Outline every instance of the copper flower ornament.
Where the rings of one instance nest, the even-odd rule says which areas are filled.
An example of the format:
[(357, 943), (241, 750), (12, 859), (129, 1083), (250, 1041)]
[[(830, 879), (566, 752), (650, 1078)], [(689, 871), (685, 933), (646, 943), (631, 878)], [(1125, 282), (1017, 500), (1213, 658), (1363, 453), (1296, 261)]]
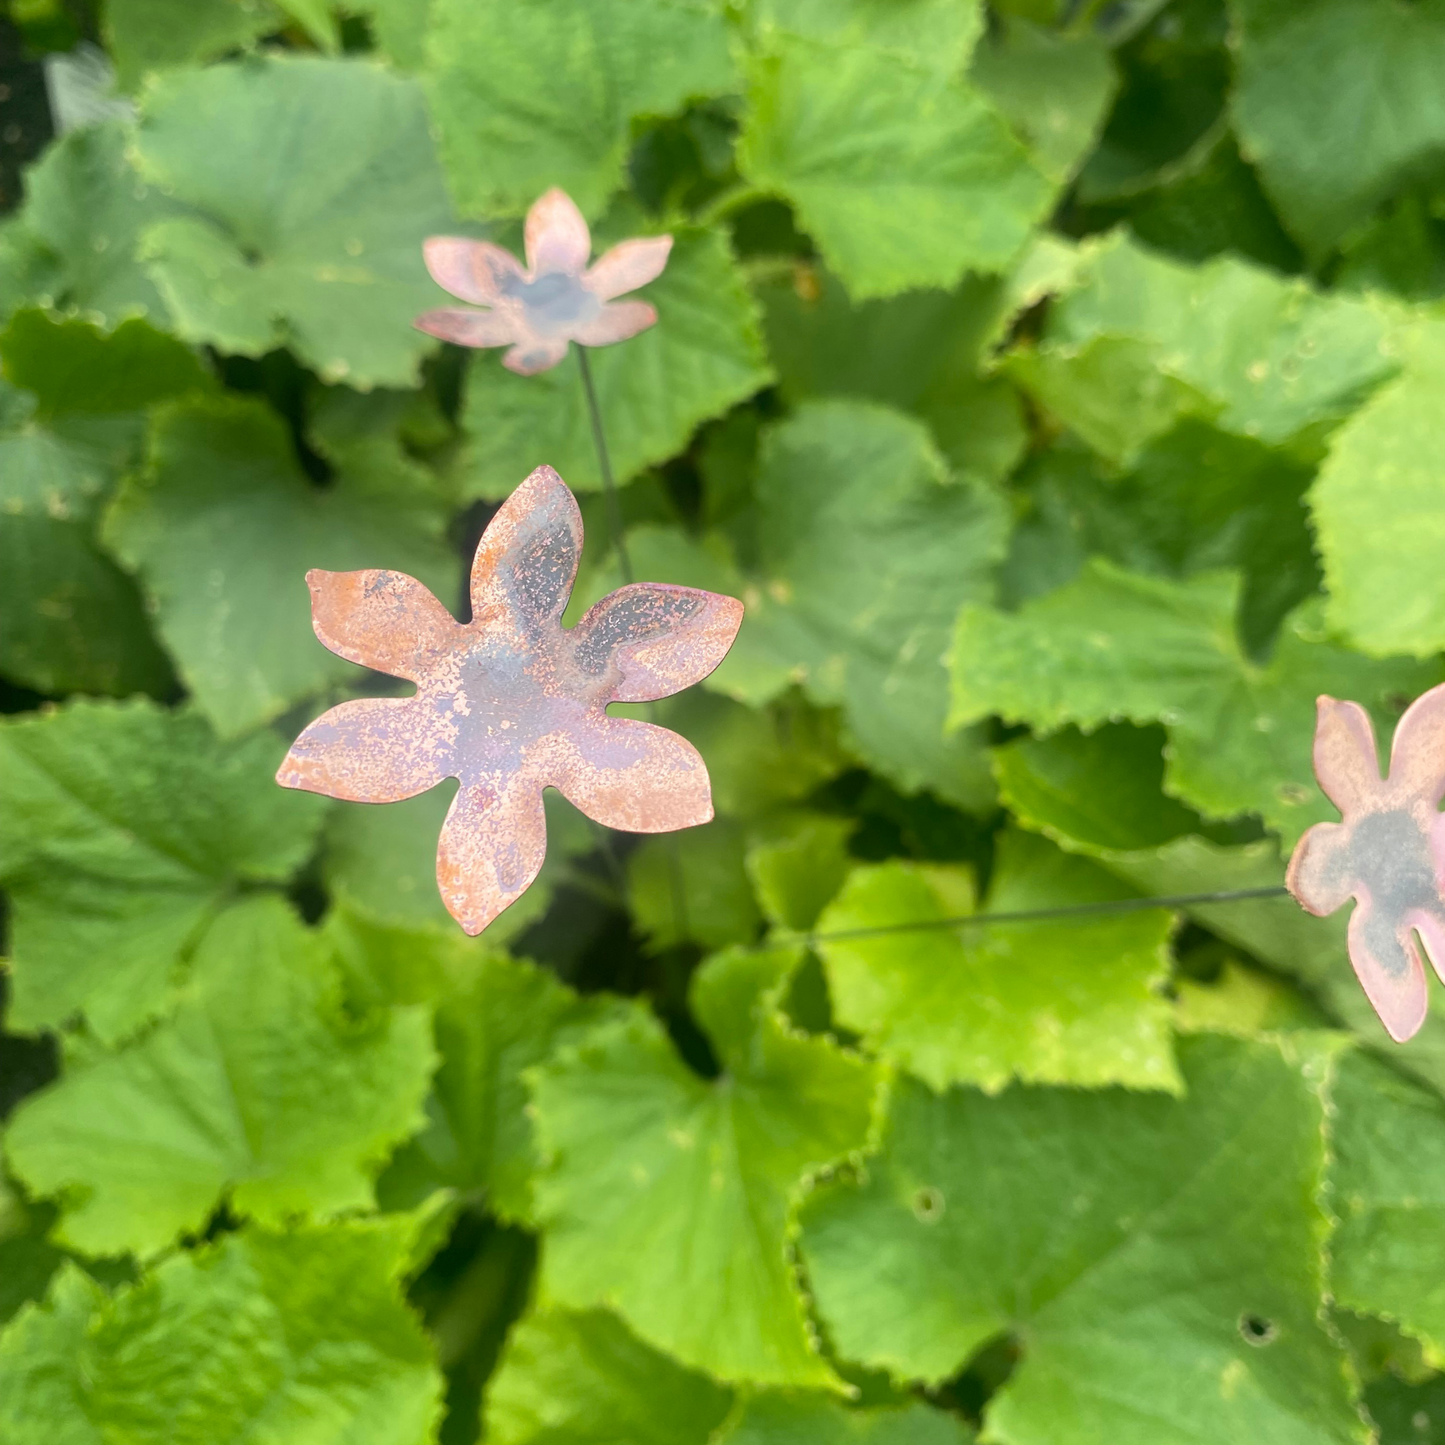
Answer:
[(424, 243), (425, 263), (436, 282), (455, 297), (487, 309), (441, 308), (420, 315), (414, 325), (430, 335), (469, 347), (511, 346), (502, 363), (520, 375), (532, 375), (555, 366), (565, 357), (571, 340), (587, 346), (601, 346), (625, 340), (656, 323), (656, 311), (648, 302), (613, 300), (654, 280), (664, 270), (672, 245), (672, 236), (632, 239), (611, 248), (588, 270), (592, 242), (587, 224), (570, 197), (555, 187), (535, 201), (525, 221), (526, 268), (508, 251), (487, 241), (435, 236)]
[(713, 815), (709, 778), (702, 758), (684, 738), (648, 723), (606, 716), (609, 702), (643, 702), (671, 695), (709, 675), (728, 651), (742, 619), (741, 602), (692, 588), (645, 583), (626, 585), (603, 598), (570, 630), (560, 626), (580, 558), (584, 531), (576, 501), (557, 474), (545, 465), (533, 472), (494, 516), (478, 546), (471, 574), (472, 621), (461, 625), (424, 586), (409, 576), (389, 571), (309, 572), (314, 630), (329, 650), (361, 664), (417, 683), (413, 697), (345, 701), (304, 729), (276, 774), (280, 784), (358, 802), (384, 803), (411, 797), (452, 776), (461, 781), (438, 840), (437, 877), (444, 904), (468, 933), (477, 934), (529, 886), (543, 863), (546, 843), (542, 789), (553, 785), (588, 816), (611, 828), (650, 834), (706, 823)]
[(1445, 980), (1445, 816), (1438, 807), (1445, 792), (1445, 684), (1420, 696), (1402, 716), (1394, 734), (1387, 779), (1380, 778), (1375, 738), (1368, 714), (1357, 703), (1320, 697), (1313, 758), (1320, 787), (1342, 813), (1342, 822), (1317, 824), (1301, 837), (1287, 869), (1287, 887), (1306, 910), (1317, 915), (1331, 914), (1353, 896), (1356, 902), (1347, 933), (1350, 958), (1360, 982), (1391, 1037), (1402, 1043), (1421, 1028), (1428, 1005), (1426, 978), (1415, 939), (1420, 938), (1438, 976)]

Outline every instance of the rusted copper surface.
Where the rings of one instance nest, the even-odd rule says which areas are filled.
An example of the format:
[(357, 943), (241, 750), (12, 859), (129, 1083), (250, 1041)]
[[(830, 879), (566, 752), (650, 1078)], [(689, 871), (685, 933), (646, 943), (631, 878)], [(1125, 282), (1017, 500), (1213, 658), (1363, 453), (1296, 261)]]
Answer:
[(351, 801), (381, 803), (403, 800), (454, 776), (461, 783), (440, 835), (436, 876), (447, 908), (467, 932), (476, 935), (527, 888), (543, 864), (546, 839), (541, 789), (553, 785), (586, 814), (607, 827), (648, 834), (703, 824), (714, 815), (704, 761), (687, 741), (664, 728), (605, 715), (607, 704), (664, 698), (706, 677), (726, 655), (743, 617), (740, 601), (701, 590), (651, 583), (629, 584), (603, 598), (570, 630), (560, 626), (581, 555), (584, 528), (574, 496), (550, 467), (535, 470), (494, 516), (478, 546), (471, 574), (472, 622), (462, 625), (419, 581), (390, 571), (309, 572), (315, 634), (331, 651), (358, 663), (417, 683), (413, 697), (346, 701), (307, 726), (277, 772), (278, 783)]
[(1352, 897), (1357, 901), (1347, 931), (1350, 957), (1359, 981), (1392, 1038), (1403, 1043), (1421, 1027), (1428, 1007), (1427, 984), (1415, 937), (1422, 941), (1437, 974), (1445, 980), (1445, 816), (1438, 808), (1445, 790), (1445, 684), (1420, 696), (1403, 715), (1394, 734), (1387, 779), (1382, 780), (1370, 717), (1360, 705), (1320, 696), (1313, 757), (1320, 787), (1343, 814), (1341, 824), (1316, 824), (1298, 841), (1285, 880), (1292, 894), (1311, 914), (1329, 915)]
[(656, 323), (656, 310), (645, 302), (613, 300), (654, 280), (664, 269), (673, 243), (670, 235), (629, 240), (610, 249), (588, 270), (591, 242), (586, 221), (566, 193), (554, 187), (537, 200), (528, 212), (525, 225), (526, 269), (510, 252), (486, 241), (436, 236), (424, 242), (425, 263), (436, 282), (455, 297), (487, 309), (441, 308), (424, 313), (413, 324), (437, 338), (472, 347), (511, 346), (502, 363), (523, 376), (555, 367), (566, 355), (570, 340), (592, 347), (623, 341)]

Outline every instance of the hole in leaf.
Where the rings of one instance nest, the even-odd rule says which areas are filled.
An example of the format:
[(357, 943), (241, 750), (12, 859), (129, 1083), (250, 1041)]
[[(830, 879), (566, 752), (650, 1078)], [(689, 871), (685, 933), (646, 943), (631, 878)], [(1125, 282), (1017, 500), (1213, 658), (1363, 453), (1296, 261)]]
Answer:
[(916, 1191), (912, 1200), (912, 1210), (918, 1220), (926, 1224), (936, 1223), (943, 1215), (945, 1208), (945, 1198), (941, 1191), (931, 1186), (923, 1186)]
[(1278, 1326), (1267, 1318), (1246, 1312), (1239, 1319), (1239, 1330), (1243, 1339), (1252, 1346), (1263, 1347), (1273, 1342), (1278, 1334)]

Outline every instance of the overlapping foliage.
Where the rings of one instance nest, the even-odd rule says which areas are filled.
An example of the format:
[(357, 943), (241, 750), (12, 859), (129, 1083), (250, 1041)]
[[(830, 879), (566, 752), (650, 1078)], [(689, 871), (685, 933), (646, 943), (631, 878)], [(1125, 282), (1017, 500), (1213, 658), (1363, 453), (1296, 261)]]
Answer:
[[(32, 1075), (4, 1122), (0, 1256), (0, 1439), (10, 1442), (444, 1441), (931, 1445), (1221, 1445), (1424, 1440), (1445, 1403), (1445, 1004), (1408, 1047), (1391, 1048), (1348, 970), (1342, 928), (1274, 900), (877, 936), (886, 924), (1276, 884), (1299, 832), (1329, 812), (1308, 769), (1315, 694), (1357, 698), (1382, 728), (1444, 673), (1445, 121), (1445, 10), (1426, 0), (514, 0), (108, 0), (95, 19), (132, 110), (56, 137), (0, 232), (0, 881), (6, 901), (6, 1052)], [(618, 582), (576, 358), (537, 378), (437, 347), (408, 323), (442, 298), (422, 267), (420, 240), (439, 231), (516, 241), (525, 205), (553, 184), (574, 194), (599, 240), (671, 230), (655, 329), (592, 358), (637, 574), (742, 596), (740, 641), (707, 685), (659, 709), (708, 759), (719, 817), (672, 840), (606, 838), (553, 798), (541, 880), (477, 942), (450, 925), (430, 877), (445, 789), (378, 810), (278, 790), (271, 773), (300, 723), (337, 698), (392, 686), (330, 655), (309, 635), (305, 568), (395, 567), (461, 603), (461, 567), (492, 505), (543, 460), (581, 493), (590, 535), (576, 606)], [(65, 6), (26, 6), (35, 44), (66, 45)]]

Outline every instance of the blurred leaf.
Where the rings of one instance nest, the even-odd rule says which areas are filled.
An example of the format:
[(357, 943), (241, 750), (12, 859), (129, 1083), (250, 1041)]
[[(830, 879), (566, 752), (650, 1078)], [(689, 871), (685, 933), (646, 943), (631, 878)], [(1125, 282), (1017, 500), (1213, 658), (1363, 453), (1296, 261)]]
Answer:
[(1237, 38), (1238, 82), (1233, 109), (1244, 149), (1255, 161), (1288, 226), (1311, 256), (1321, 258), (1367, 213), (1427, 167), (1436, 167), (1445, 136), (1445, 102), (1437, 79), (1445, 59), (1445, 13), (1436, 2), (1400, 5), (1388, 0), (1229, 0)]
[(676, 113), (691, 99), (734, 92), (737, 86), (722, 9), (706, 0), (508, 0), (435, 0), (427, 49), (429, 90), (444, 162), (460, 208), (470, 215), (520, 215), (545, 189), (560, 185), (590, 217), (599, 214), (620, 182), (633, 120)]
[[(1112, 916), (920, 930), (820, 942), (836, 1018), (874, 1049), (940, 1090), (965, 1081), (994, 1093), (1014, 1078), (1040, 1083), (1178, 1090), (1181, 1086), (1172, 1056), (1169, 1005), (1158, 992), (1167, 974), (1171, 916), (1162, 910)], [(824, 936), (974, 914), (973, 881), (964, 869), (893, 862), (855, 870), (817, 925)], [(985, 912), (1016, 912), (1128, 898), (1132, 891), (1086, 860), (1068, 857), (1039, 837), (1011, 831), (1001, 838)]]
[(180, 8), (164, 0), (108, 0), (104, 20), (107, 48), (115, 63), (120, 86), (134, 91), (146, 76), (156, 71), (219, 58), (234, 49), (245, 47), (284, 25), (284, 17), (272, 0), (189, 0)]
[[(685, 448), (696, 427), (764, 387), (772, 377), (762, 346), (756, 308), (744, 287), (725, 239), (717, 231), (680, 230), (666, 271), (641, 294), (658, 310), (658, 323), (624, 344), (594, 350), (589, 356), (612, 463), (619, 484)], [(503, 368), (496, 354), (480, 353), (469, 367), (463, 423), (470, 436), (460, 469), (467, 493), (490, 498), (508, 496), (544, 455), (575, 491), (599, 489), (601, 478), (576, 356), (571, 355), (548, 373), (522, 378)]]
[(548, 1239), (541, 1282), (542, 1298), (577, 1309), (608, 1302), (643, 1339), (719, 1379), (829, 1385), (837, 1378), (812, 1344), (787, 1254), (792, 1220), (805, 1177), (865, 1143), (875, 1078), (870, 1067), (824, 1040), (798, 1036), (781, 1024), (767, 997), (796, 962), (794, 955), (734, 952), (717, 955), (693, 977), (692, 1006), (720, 1058), (725, 1073), (710, 1083), (685, 1068), (654, 1018), (638, 1007), (627, 1021), (603, 1027), (532, 1075), (539, 1136), (546, 1164), (536, 1183), (536, 1213)]
[(1017, 1088), (994, 1100), (967, 1089), (936, 1096), (919, 1084), (899, 1081), (881, 1153), (859, 1185), (840, 1183), (815, 1193), (804, 1213), (803, 1249), (823, 1319), (842, 1354), (911, 1379), (942, 1380), (999, 1331), (1016, 1331), (1024, 1358), (986, 1408), (985, 1430), (1010, 1445), (1053, 1442), (1062, 1418), (1074, 1437), (1142, 1445), (1168, 1438), (1232, 1445), (1241, 1440), (1364, 1442), (1344, 1355), (1319, 1320), (1326, 1218), (1315, 1198), (1325, 1164), (1320, 1054), (1286, 1054), (1277, 1046), (1198, 1035), (1180, 1040), (1186, 1097)]
[(223, 1199), (234, 1212), (278, 1227), (292, 1217), (322, 1217), (371, 1206), (374, 1162), (422, 1123), (420, 1106), (433, 1065), (426, 1010), (406, 1007), (348, 1020), (341, 1005), (340, 979), (322, 944), (277, 897), (241, 903), (223, 913), (198, 946), (190, 977), (170, 1018), (120, 1050), (73, 1063), (60, 1082), (22, 1103), (6, 1130), (6, 1154), (20, 1178), (38, 1194), (60, 1194), (66, 1206), (57, 1237), (87, 1253), (152, 1255), (183, 1233), (197, 1233)]
[(1206, 573), (1179, 584), (1141, 576), (1093, 558), (1075, 581), (1009, 615), (970, 604), (960, 612), (952, 657), (953, 685), (952, 723), (965, 725), (991, 713), (1048, 732), (1070, 722), (1088, 729), (1112, 720), (1164, 723), (1168, 734), (1166, 790), (1209, 816), (1222, 819), (1254, 811), (1291, 843), (1307, 825), (1333, 816), (1333, 808), (1316, 790), (1310, 766), (1317, 694), (1357, 699), (1388, 715), (1434, 681), (1432, 669), (1406, 660), (1375, 662), (1345, 650), (1310, 628), (1310, 608), (1287, 619), (1267, 668), (1254, 665), (1242, 655), (1232, 622), (1238, 607), (1238, 579), (1226, 573)]
[(1445, 491), (1441, 487), (1438, 461), (1445, 435), (1439, 404), (1440, 389), (1445, 380), (1445, 327), (1432, 324), (1420, 327), (1407, 341), (1407, 364), (1400, 377), (1379, 391), (1336, 434), (1309, 499), (1329, 594), (1329, 621), (1365, 651), (1377, 655), (1398, 651), (1425, 657), (1445, 647), (1445, 585), (1437, 563), (1445, 542)]
[(1050, 202), (1050, 185), (989, 103), (973, 87), (882, 49), (816, 44), (782, 32), (749, 64), (748, 117), (740, 142), (739, 169), (753, 186), (788, 198), (829, 264), (856, 299), (891, 295), (916, 287), (952, 287), (968, 270), (1001, 271), (1014, 259)]
[[(416, 315), (446, 299), (425, 272), (420, 245), (428, 234), (454, 230), (440, 170), (434, 157), (420, 87), (367, 61), (273, 57), (163, 76), (148, 90), (135, 150), (143, 175), (192, 209), (147, 230), (144, 255), (182, 337), (253, 357), (287, 343), (328, 381), (345, 380), (358, 387), (415, 384), (420, 360), (433, 343), (410, 325)], [(284, 148), (286, 165), (275, 166), (278, 148)]]
[(276, 789), (273, 779), (285, 745), (267, 734), (234, 744), (220, 744), (202, 719), (191, 711), (167, 712), (145, 701), (123, 703), (74, 702), (54, 712), (9, 718), (0, 727), (0, 872), (11, 904), (12, 991), (7, 1023), (17, 1029), (55, 1028), (79, 1011), (101, 1042), (111, 1043), (164, 1009), (177, 966), (221, 905), (244, 885), (284, 882), (312, 850), (326, 804), (319, 797)]
[(498, 1371), (488, 1389), (485, 1410), (485, 1436), (498, 1445), (534, 1445), (564, 1439), (577, 1445), (611, 1445), (624, 1440), (631, 1445), (707, 1445), (728, 1409), (730, 1392), (637, 1340), (616, 1317), (603, 1309), (574, 1313), (555, 1309), (529, 1313), (510, 1334)]
[(981, 0), (748, 0), (743, 9), (760, 39), (777, 30), (843, 47), (893, 53), (940, 74), (956, 74), (965, 63), (986, 26)]
[(339, 1437), (358, 1445), (424, 1445), (433, 1439), (442, 1388), (428, 1342), (400, 1296), (396, 1279), (407, 1257), (413, 1225), (406, 1216), (274, 1234), (251, 1228), (199, 1251), (173, 1254), (140, 1283), (109, 1296), (71, 1264), (58, 1276), (45, 1303), (20, 1314), (0, 1338), (0, 1430), (9, 1445), (89, 1444), (100, 1439), (98, 1418), (118, 1443), (165, 1439), (175, 1445), (206, 1445), (267, 1433), (298, 1445), (322, 1445)]
[(802, 814), (785, 819), (781, 829), (773, 829), (765, 841), (752, 843), (746, 857), (747, 870), (763, 912), (771, 923), (789, 929), (810, 930), (827, 904), (843, 885), (850, 869), (846, 843), (855, 826), (851, 819)]
[(763, 1392), (750, 1397), (719, 1439), (719, 1445), (832, 1445), (972, 1445), (974, 1433), (955, 1416), (917, 1402), (899, 1407), (852, 1410), (821, 1394), (785, 1394), (781, 1392)]
[(339, 474), (329, 487), (314, 486), (301, 471), (282, 421), (253, 399), (232, 398), (167, 405), (154, 416), (146, 472), (129, 477), (106, 518), (104, 541), (137, 573), (157, 615), (158, 629), (199, 706), (223, 736), (249, 730), (329, 685), (360, 677), (354, 665), (328, 651), (312, 636), (306, 571), (384, 567), (415, 576), (444, 599), (456, 596), (459, 560), (443, 540), (444, 514), (429, 475), (404, 458), (394, 441), (384, 437), (337, 451)]
[(717, 818), (708, 824), (671, 835), (643, 839), (627, 859), (628, 899), (638, 928), (648, 937), (651, 947), (658, 950), (692, 940), (711, 950), (753, 939), (762, 920), (744, 866), (745, 840), (742, 829), (732, 820)]

